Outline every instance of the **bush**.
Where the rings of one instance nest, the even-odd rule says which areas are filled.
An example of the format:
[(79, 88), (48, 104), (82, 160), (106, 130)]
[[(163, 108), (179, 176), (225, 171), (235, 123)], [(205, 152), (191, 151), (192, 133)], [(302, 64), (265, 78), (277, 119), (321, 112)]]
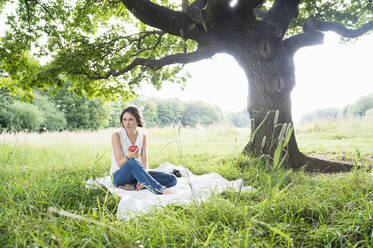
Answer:
[(114, 102), (110, 102), (109, 107), (109, 116), (110, 114), (109, 121), (109, 127), (119, 127), (119, 116), (124, 108), (127, 106), (126, 104), (120, 101), (116, 101)]
[(8, 125), (8, 119), (9, 105), (11, 105), (14, 101), (10, 95), (8, 90), (4, 88), (0, 88), (0, 133), (6, 130)]
[(206, 126), (217, 123), (218, 122), (223, 120), (223, 114), (219, 108), (218, 107), (202, 102), (199, 101), (195, 102), (189, 102), (186, 106), (185, 110), (183, 113), (182, 120), (182, 124), (185, 126), (189, 126), (194, 127), (197, 125), (201, 125)]
[(76, 96), (69, 88), (69, 84), (67, 84), (64, 89), (61, 90), (54, 96), (51, 99), (55, 104), (57, 106), (58, 110), (64, 113), (67, 123), (67, 128), (72, 130), (77, 129), (88, 129), (95, 130), (109, 126), (109, 122), (110, 116), (108, 106), (102, 101), (100, 99), (92, 100), (84, 96), (82, 97)]
[(338, 119), (337, 118), (340, 116), (341, 110), (337, 108), (322, 108), (324, 109), (319, 109), (314, 111), (311, 113), (306, 114), (302, 117), (301, 122), (305, 123), (306, 122), (311, 122), (317, 120)]
[(109, 118), (110, 120), (109, 108), (107, 104), (102, 101), (98, 99), (94, 100), (89, 100), (88, 108), (88, 112), (89, 116), (88, 125), (84, 128), (87, 129), (91, 129), (96, 130), (104, 128), (109, 126)]
[(31, 131), (38, 131), (45, 120), (44, 114), (40, 110), (37, 106), (30, 104), (22, 102), (17, 101), (10, 105), (7, 112), (5, 113), (5, 117), (7, 120), (7, 129), (11, 131), (20, 131), (24, 130)]
[[(194, 127), (198, 125), (208, 126), (209, 125), (225, 121), (225, 117), (219, 107), (215, 106), (199, 101), (190, 102), (186, 103), (178, 99), (167, 99), (152, 98), (148, 99), (136, 99), (129, 104), (139, 107), (140, 111), (142, 112), (146, 127), (165, 127), (176, 123), (180, 123), (184, 126), (189, 126)], [(122, 109), (115, 115), (115, 123), (118, 123), (118, 114)]]
[(146, 127), (153, 127), (158, 126), (158, 113), (156, 104), (150, 101), (148, 102), (144, 102), (142, 106), (143, 106), (143, 108), (142, 112)]
[(239, 112), (229, 113), (229, 118), (232, 123), (235, 127), (249, 127), (250, 125), (250, 118), (249, 113), (245, 111), (243, 111)]
[(180, 100), (175, 98), (176, 99), (155, 100), (156, 107), (157, 111), (157, 121), (158, 126), (162, 127), (169, 126), (174, 123), (178, 123), (182, 121), (183, 116), (183, 112), (185, 108), (185, 103)]
[(0, 134), (5, 131), (7, 130), (7, 118), (9, 110), (8, 111), (8, 106), (0, 106)]
[(58, 110), (54, 103), (49, 101), (48, 97), (36, 93), (35, 98), (33, 104), (39, 108), (44, 114), (45, 119), (41, 126), (46, 128), (51, 131), (62, 130), (66, 128), (67, 124), (66, 117), (65, 119), (65, 114), (61, 111)]
[(356, 102), (349, 106), (349, 112), (356, 116), (364, 116), (366, 113), (366, 111), (372, 108), (373, 108), (373, 93), (359, 98)]
[(365, 112), (365, 119), (368, 120), (373, 120), (373, 108), (370, 109)]

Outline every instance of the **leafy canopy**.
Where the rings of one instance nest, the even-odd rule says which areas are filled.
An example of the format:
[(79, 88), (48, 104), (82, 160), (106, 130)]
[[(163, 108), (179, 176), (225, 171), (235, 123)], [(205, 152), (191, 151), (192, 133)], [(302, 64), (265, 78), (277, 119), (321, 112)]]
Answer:
[[(0, 41), (0, 67), (9, 74), (11, 79), (2, 79), (2, 86), (6, 86), (12, 90), (30, 90), (34, 87), (58, 89), (62, 88), (65, 81), (74, 81), (74, 92), (79, 95), (98, 96), (110, 99), (120, 94), (127, 99), (134, 94), (134, 89), (139, 86), (141, 81), (151, 82), (156, 88), (161, 87), (161, 82), (175, 77), (178, 82), (185, 82), (185, 75), (179, 75), (181, 66), (168, 67), (155, 72), (145, 67), (136, 67), (130, 72), (117, 77), (92, 81), (86, 76), (96, 76), (104, 73), (110, 68), (118, 70), (129, 63), (137, 56), (149, 58), (158, 58), (175, 51), (180, 52), (193, 49), (194, 45), (191, 41), (187, 42), (177, 37), (162, 33), (137, 21), (121, 3), (111, 3), (111, 1), (76, 1), (75, 5), (66, 1), (29, 1), (27, 6), (24, 1), (13, 4), (7, 4), (3, 10), (7, 17), (8, 29)], [(34, 58), (45, 62), (41, 65)], [(16, 6), (15, 10), (12, 14), (10, 8)], [(155, 47), (156, 42), (160, 43)]]
[[(153, 70), (145, 66), (131, 66), (126, 73), (119, 73), (114, 76), (107, 76), (109, 72), (114, 70), (119, 72), (133, 63), (136, 58), (159, 59), (171, 54), (194, 52), (198, 46), (196, 41), (169, 34), (163, 31), (144, 24), (133, 15), (121, 1), (105, 0), (81, 0), (71, 1), (49, 0), (21, 1), (1, 0), (0, 5), (0, 11), (6, 18), (6, 30), (0, 39), (0, 68), (8, 73), (9, 78), (0, 78), (0, 87), (6, 87), (14, 92), (31, 92), (33, 87), (44, 88), (49, 88), (56, 91), (63, 88), (65, 82), (73, 82), (73, 90), (76, 94), (111, 99), (121, 96), (128, 99), (134, 96), (143, 82), (154, 84), (155, 88), (160, 88), (163, 81), (171, 80), (178, 83), (184, 83), (188, 75), (180, 72), (183, 65), (178, 64), (165, 66), (157, 70)], [(301, 32), (301, 26), (309, 17), (316, 17), (325, 20), (340, 22), (350, 27), (357, 27), (369, 21), (372, 17), (373, 3), (369, 0), (352, 1), (348, 0), (336, 0), (332, 1), (318, 0), (300, 2), (298, 17), (293, 20), (287, 33), (287, 37)], [(176, 11), (180, 11), (182, 1), (153, 0), (153, 2)], [(274, 1), (263, 1), (262, 9), (267, 10), (271, 7)]]

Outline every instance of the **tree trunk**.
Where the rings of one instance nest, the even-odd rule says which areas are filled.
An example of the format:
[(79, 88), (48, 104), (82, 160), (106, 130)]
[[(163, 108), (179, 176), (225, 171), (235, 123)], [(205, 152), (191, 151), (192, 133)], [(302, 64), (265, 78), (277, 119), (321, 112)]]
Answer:
[[(329, 172), (349, 171), (353, 168), (353, 164), (319, 159), (307, 156), (299, 151), (294, 132), (290, 128), (293, 124), (291, 112), (291, 100), (290, 95), (295, 85), (295, 73), (293, 61), (293, 56), (282, 46), (281, 42), (274, 39), (265, 39), (264, 34), (262, 40), (256, 46), (252, 47), (236, 56), (240, 65), (242, 66), (248, 79), (249, 88), (248, 105), (248, 111), (252, 120), (251, 129), (252, 136), (249, 142), (244, 149), (244, 153), (252, 155), (263, 155), (273, 162), (275, 161), (274, 156), (278, 145), (282, 146), (280, 158), (284, 158), (284, 165), (289, 168), (298, 169), (304, 167), (307, 171)], [(284, 131), (287, 131), (291, 132), (289, 137)], [(281, 145), (284, 141), (287, 145)]]

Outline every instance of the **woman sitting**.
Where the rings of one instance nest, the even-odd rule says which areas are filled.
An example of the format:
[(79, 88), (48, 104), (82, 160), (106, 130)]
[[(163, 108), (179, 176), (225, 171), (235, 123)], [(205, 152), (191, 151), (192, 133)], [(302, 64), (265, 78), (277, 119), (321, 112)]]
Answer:
[(142, 119), (139, 111), (136, 107), (130, 106), (123, 110), (120, 116), (120, 124), (122, 128), (119, 132), (115, 132), (112, 136), (112, 147), (113, 153), (110, 173), (112, 177), (114, 186), (127, 190), (139, 190), (146, 188), (156, 194), (168, 194), (173, 193), (166, 188), (174, 186), (177, 182), (176, 176), (172, 174), (156, 171), (147, 171), (147, 146), (146, 136), (136, 128), (139, 127), (143, 127)]

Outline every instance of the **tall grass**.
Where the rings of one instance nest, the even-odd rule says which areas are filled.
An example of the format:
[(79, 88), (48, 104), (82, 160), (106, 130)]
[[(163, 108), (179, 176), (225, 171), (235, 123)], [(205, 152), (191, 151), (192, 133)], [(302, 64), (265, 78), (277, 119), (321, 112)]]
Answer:
[(307, 153), (322, 154), (327, 154), (328, 157), (340, 159), (352, 159), (356, 158), (356, 151), (358, 151), (369, 159), (373, 161), (373, 120), (363, 119), (339, 119), (337, 120), (320, 121), (301, 125), (296, 130), (297, 139), (301, 149)]
[[(116, 219), (115, 214), (119, 199), (102, 189), (85, 189), (84, 184), (87, 179), (108, 175), (111, 153), (110, 136), (113, 130), (104, 130), (97, 132), (0, 135), (0, 247), (373, 247), (373, 180), (369, 174), (359, 170), (334, 176), (310, 175), (303, 172), (286, 171), (279, 165), (275, 170), (256, 158), (245, 158), (238, 154), (250, 137), (248, 130), (224, 127), (193, 129), (171, 128), (145, 130), (148, 135), (150, 168), (166, 161), (184, 165), (196, 173), (218, 172), (228, 179), (243, 178), (245, 184), (256, 188), (255, 192), (233, 192), (228, 190), (221, 194), (212, 196), (209, 201), (197, 205), (192, 203), (187, 205), (173, 204), (161, 209), (153, 209), (150, 213), (124, 221)], [(308, 129), (299, 129), (295, 132), (301, 137), (301, 145), (307, 142)], [(370, 136), (363, 130), (351, 139)], [(337, 146), (338, 152), (354, 155), (354, 150), (345, 151)], [(313, 142), (326, 142), (322, 137), (318, 140), (310, 134)], [(372, 156), (372, 151), (368, 151), (360, 156)], [(316, 152), (325, 153), (322, 149)]]

